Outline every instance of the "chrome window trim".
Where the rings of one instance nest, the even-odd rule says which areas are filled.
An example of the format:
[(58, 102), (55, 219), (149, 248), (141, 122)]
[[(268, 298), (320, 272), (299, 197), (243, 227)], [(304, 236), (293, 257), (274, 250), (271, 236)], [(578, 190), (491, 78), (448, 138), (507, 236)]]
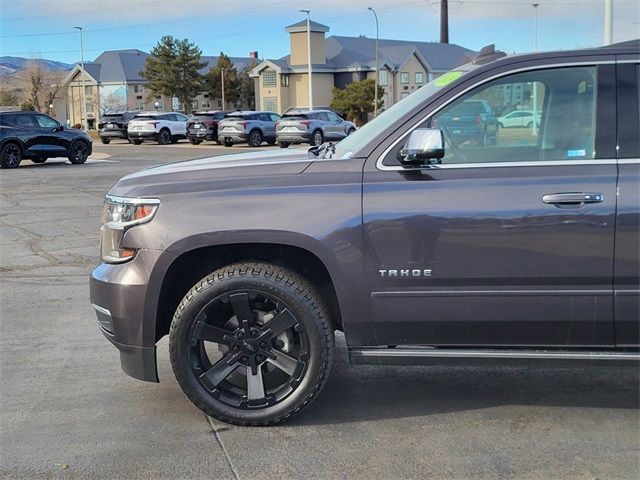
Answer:
[(631, 158), (629, 159), (618, 159), (618, 163), (621, 164), (640, 164), (640, 159), (636, 158)]
[(438, 168), (440, 169), (463, 168), (470, 168), (527, 166), (562, 165), (583, 165), (606, 164), (615, 163), (616, 160), (601, 159), (572, 161), (568, 160), (549, 160), (513, 162), (473, 163), (469, 163), (454, 165), (429, 165), (411, 168), (411, 169), (397, 165), (384, 165), (383, 160), (390, 152), (394, 148), (414, 130), (425, 121), (453, 102), (460, 98), (468, 92), (476, 88), (499, 78), (514, 74), (528, 71), (575, 66), (616, 65), (616, 60), (602, 60), (604, 61), (573, 62), (542, 64), (527, 67), (523, 67), (494, 75), (485, 79), (480, 82), (470, 86), (451, 98), (421, 119), (406, 132), (389, 146), (378, 158), (376, 162), (376, 169), (383, 171), (405, 171), (413, 169), (417, 170)]

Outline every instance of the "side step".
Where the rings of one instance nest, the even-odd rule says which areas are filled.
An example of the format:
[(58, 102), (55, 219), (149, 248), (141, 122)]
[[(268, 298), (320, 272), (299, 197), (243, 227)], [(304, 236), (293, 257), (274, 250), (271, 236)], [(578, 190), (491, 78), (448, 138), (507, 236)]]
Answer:
[(424, 347), (362, 347), (364, 348), (349, 348), (350, 363), (366, 365), (508, 365), (531, 366), (601, 366), (605, 367), (620, 366), (638, 368), (640, 364), (640, 352), (545, 350), (444, 348)]

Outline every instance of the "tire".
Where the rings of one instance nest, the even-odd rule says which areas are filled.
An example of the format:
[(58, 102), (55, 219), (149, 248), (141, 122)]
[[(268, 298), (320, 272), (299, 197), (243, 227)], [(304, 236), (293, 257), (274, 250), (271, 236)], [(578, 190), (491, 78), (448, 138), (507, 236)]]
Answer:
[[(319, 296), (312, 286), (296, 274), (286, 269), (266, 263), (237, 263), (216, 270), (196, 284), (185, 296), (175, 312), (171, 325), (169, 345), (171, 364), (178, 383), (188, 398), (205, 413), (225, 422), (240, 425), (263, 426), (277, 424), (290, 418), (306, 408), (318, 394), (326, 382), (333, 362), (334, 348), (333, 331)], [(246, 382), (250, 377), (252, 389)], [(222, 359), (212, 359), (213, 354)]]
[(170, 144), (172, 140), (171, 136), (171, 132), (167, 129), (165, 128), (160, 131), (157, 138), (157, 143), (161, 145), (166, 145)]
[(109, 144), (111, 140), (107, 138), (100, 137), (100, 140), (102, 144)]
[(201, 142), (201, 140), (193, 139), (189, 139), (189, 142), (193, 145), (199, 145)]
[(263, 140), (263, 136), (261, 132), (258, 130), (254, 130), (250, 132), (248, 140), (248, 144), (253, 147), (258, 147), (262, 144)]
[(73, 164), (84, 164), (89, 156), (89, 147), (87, 143), (81, 140), (75, 140), (71, 145), (69, 149), (69, 153), (68, 157), (69, 161)]
[(351, 128), (347, 131), (347, 136), (348, 136), (355, 132), (355, 129)]
[(42, 164), (46, 162), (47, 160), (47, 158), (45, 157), (36, 157), (38, 158), (33, 158), (30, 160), (34, 163), (38, 164)]
[(7, 142), (2, 148), (0, 152), (0, 167), (4, 169), (17, 168), (19, 165), (23, 157), (22, 150), (19, 145), (13, 142)]
[(233, 142), (228, 140), (225, 140), (223, 143), (225, 147), (231, 147), (233, 146)]
[(288, 148), (290, 146), (290, 142), (279, 142), (278, 144), (280, 148)]
[(141, 145), (143, 142), (143, 140), (133, 139), (135, 140), (131, 140), (129, 141), (135, 145)]
[(321, 130), (316, 130), (313, 134), (310, 143), (313, 146), (320, 146), (323, 142), (323, 134)]

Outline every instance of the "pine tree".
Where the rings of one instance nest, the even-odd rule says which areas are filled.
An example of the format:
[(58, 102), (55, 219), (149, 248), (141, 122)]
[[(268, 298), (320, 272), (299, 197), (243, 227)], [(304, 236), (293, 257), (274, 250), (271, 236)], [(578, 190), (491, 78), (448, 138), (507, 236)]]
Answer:
[(202, 90), (203, 80), (198, 71), (205, 67), (207, 63), (201, 62), (202, 51), (187, 39), (178, 40), (170, 36), (163, 36), (159, 42), (151, 51), (151, 56), (147, 58), (144, 71), (140, 72), (140, 76), (148, 81), (146, 86), (153, 96), (161, 95), (169, 97), (177, 97), (183, 105), (186, 113), (190, 104), (190, 100)]
[[(222, 71), (224, 68), (224, 80), (225, 102), (232, 102), (240, 98), (240, 81), (238, 77), (238, 72), (228, 56), (221, 52), (216, 65), (210, 69), (206, 76), (209, 91), (212, 98), (222, 98)], [(225, 109), (227, 105), (223, 105), (222, 108)]]
[[(333, 99), (330, 106), (333, 109), (344, 113), (345, 117), (359, 125), (367, 122), (367, 114), (374, 112), (375, 88), (375, 82), (372, 78), (348, 84), (345, 89), (333, 88)], [(384, 102), (381, 99), (384, 93), (382, 88), (378, 86), (378, 110), (382, 107)]]

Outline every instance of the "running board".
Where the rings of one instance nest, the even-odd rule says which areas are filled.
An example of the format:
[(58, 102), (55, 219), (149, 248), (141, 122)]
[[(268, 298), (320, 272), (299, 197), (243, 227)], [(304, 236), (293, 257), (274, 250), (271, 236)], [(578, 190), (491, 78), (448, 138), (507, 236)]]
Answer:
[(640, 352), (590, 351), (544, 350), (484, 349), (416, 347), (370, 347), (366, 348), (349, 348), (350, 363), (368, 365), (514, 365), (533, 366), (537, 365), (550, 366), (573, 366), (580, 365), (609, 367), (614, 366), (624, 366), (637, 368), (640, 364)]

